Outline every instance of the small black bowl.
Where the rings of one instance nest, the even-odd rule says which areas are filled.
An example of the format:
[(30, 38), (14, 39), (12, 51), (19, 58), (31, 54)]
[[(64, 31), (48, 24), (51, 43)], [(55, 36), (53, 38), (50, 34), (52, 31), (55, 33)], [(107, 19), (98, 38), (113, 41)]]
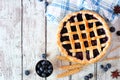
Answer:
[(37, 74), (41, 77), (45, 78), (51, 75), (53, 71), (53, 67), (51, 62), (47, 60), (40, 60), (36, 65), (35, 69)]

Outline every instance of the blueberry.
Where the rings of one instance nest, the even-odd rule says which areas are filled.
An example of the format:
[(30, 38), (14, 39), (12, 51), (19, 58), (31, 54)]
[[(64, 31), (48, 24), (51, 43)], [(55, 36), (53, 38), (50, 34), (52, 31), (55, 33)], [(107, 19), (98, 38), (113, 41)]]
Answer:
[(102, 35), (106, 33), (105, 32), (103, 28), (99, 28), (101, 29), (97, 29), (97, 31), (98, 35)]
[(82, 33), (82, 38), (86, 39), (84, 38), (86, 38), (86, 34), (84, 33)]
[(106, 66), (108, 69), (111, 68), (111, 64), (109, 63), (107, 64), (106, 65)]
[(47, 2), (45, 2), (45, 6), (48, 6), (50, 4)]
[(46, 65), (47, 61), (45, 60), (41, 62), (42, 66)]
[(43, 67), (40, 67), (40, 71), (42, 72), (43, 71)]
[(41, 74), (42, 77), (46, 77), (46, 74), (44, 73)]
[(100, 68), (103, 69), (104, 67), (104, 65), (100, 65)]
[(50, 66), (50, 62), (46, 61), (46, 65), (47, 67)]
[(37, 74), (41, 74), (41, 73), (38, 69), (36, 72)]
[(103, 42), (106, 42), (108, 39), (108, 37), (104, 37), (106, 38), (103, 38)]
[(52, 73), (53, 70), (51, 68), (49, 71), (48, 69), (48, 73)]
[(109, 21), (109, 19), (106, 19), (106, 21)]
[(109, 68), (105, 67), (103, 69), (105, 72), (109, 70), (107, 69)]
[(42, 53), (42, 58), (45, 59), (46, 59), (47, 55), (44, 53), (43, 55)]
[(48, 69), (52, 69), (52, 65), (50, 65), (49, 64)]
[(95, 35), (96, 34), (92, 31), (91, 33), (90, 31), (90, 37), (94, 37)]
[(37, 65), (38, 68), (42, 67), (41, 66), (41, 64)]
[(89, 78), (90, 77), (86, 76), (85, 75), (84, 80), (89, 80)]
[(51, 64), (47, 61), (44, 61), (41, 63), (44, 67), (47, 67)]
[(91, 74), (90, 72), (88, 75), (89, 78), (92, 78), (93, 76), (92, 72)]
[(47, 68), (46, 70), (45, 68), (44, 73), (46, 73), (47, 75), (48, 72)]
[(93, 46), (97, 45), (97, 41), (96, 40), (92, 40), (91, 42), (92, 46)]
[(115, 27), (110, 27), (110, 32), (115, 32)]
[(117, 31), (116, 33), (119, 37), (120, 35), (120, 31)]
[(25, 75), (29, 75), (30, 73), (29, 69), (28, 71), (27, 69), (25, 72)]

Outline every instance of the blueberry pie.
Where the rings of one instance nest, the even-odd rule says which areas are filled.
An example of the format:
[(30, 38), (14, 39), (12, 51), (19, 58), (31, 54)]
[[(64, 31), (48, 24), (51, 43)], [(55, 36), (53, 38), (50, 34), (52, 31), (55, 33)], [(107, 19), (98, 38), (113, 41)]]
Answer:
[(87, 10), (83, 10), (81, 11), (72, 13), (68, 15), (60, 22), (57, 34), (57, 42), (59, 49), (66, 59), (70, 60), (69, 61), (78, 63), (83, 64), (87, 64), (96, 62), (102, 58), (105, 55), (108, 48), (110, 46), (111, 36), (108, 25), (107, 24), (103, 18), (98, 14), (95, 12)]

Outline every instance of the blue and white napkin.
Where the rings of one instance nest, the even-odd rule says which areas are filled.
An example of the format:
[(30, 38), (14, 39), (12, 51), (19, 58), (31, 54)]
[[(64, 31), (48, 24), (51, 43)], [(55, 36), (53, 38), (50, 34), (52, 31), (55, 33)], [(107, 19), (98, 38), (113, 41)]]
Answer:
[[(47, 11), (46, 14), (48, 23), (50, 23), (49, 26), (49, 28), (57, 28), (57, 27), (59, 23), (66, 15), (70, 13), (75, 12), (82, 10), (92, 10), (98, 13), (104, 18), (109, 20), (108, 22), (110, 23), (107, 25), (112, 26), (114, 26), (117, 32), (118, 29), (119, 31), (120, 29), (120, 13), (119, 15), (115, 14), (114, 13), (113, 8), (114, 10), (114, 6), (119, 5), (120, 5), (120, 0), (53, 0), (51, 4), (47, 7)], [(112, 53), (114, 54), (110, 54), (106, 57), (118, 57), (118, 56), (120, 53), (120, 51), (117, 50), (120, 50), (115, 48), (117, 47), (115, 46), (120, 46), (120, 37), (117, 36), (115, 31), (113, 34), (112, 32), (112, 38), (114, 43), (112, 45), (112, 49), (116, 49), (116, 51), (110, 52), (108, 53)], [(110, 24), (112, 25), (109, 25)]]
[(115, 20), (116, 19), (120, 18), (120, 14), (118, 15), (114, 14), (114, 10), (113, 12), (114, 6), (119, 5), (120, 5), (120, 0), (53, 0), (51, 4), (47, 7), (47, 11), (46, 13), (48, 22), (50, 22), (57, 23), (57, 24), (68, 14), (72, 12), (74, 12), (82, 10), (87, 10), (85, 9), (90, 10), (92, 10), (98, 13), (102, 16), (107, 19), (111, 22)]

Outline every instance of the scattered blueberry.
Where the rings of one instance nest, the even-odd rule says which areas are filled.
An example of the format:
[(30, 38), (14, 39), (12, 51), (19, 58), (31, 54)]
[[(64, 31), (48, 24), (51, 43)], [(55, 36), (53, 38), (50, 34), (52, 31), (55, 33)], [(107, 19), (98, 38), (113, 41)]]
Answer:
[(104, 65), (100, 65), (100, 68), (103, 69), (104, 67)]
[(45, 68), (44, 73), (46, 73), (47, 75), (48, 72), (47, 68), (46, 70)]
[(48, 69), (51, 69), (52, 67), (52, 65), (48, 66)]
[(110, 32), (115, 32), (115, 27), (110, 27)]
[(47, 55), (48, 54), (43, 53), (45, 54), (42, 54), (42, 58), (46, 59)]
[(106, 21), (109, 21), (109, 19), (106, 19)]
[(103, 69), (105, 72), (109, 70), (107, 69), (109, 68), (105, 67)]
[(49, 72), (47, 73), (52, 73), (52, 69), (51, 69), (47, 71)]
[(52, 62), (50, 62), (47, 60), (42, 60), (38, 62), (35, 69), (36, 69), (36, 73), (41, 77), (47, 77), (51, 75), (53, 71), (53, 67), (51, 63)]
[(119, 37), (120, 35), (120, 31), (117, 31), (116, 33)]
[(46, 74), (44, 73), (41, 74), (42, 77), (46, 77)]
[(28, 71), (27, 69), (25, 72), (25, 75), (29, 75), (30, 73), (29, 69)]
[(106, 66), (108, 69), (111, 68), (111, 64), (109, 63), (107, 64), (106, 65)]
[(45, 2), (45, 6), (48, 6), (50, 4), (47, 2)]
[(92, 72), (91, 74), (90, 72), (88, 75), (89, 78), (92, 78), (93, 76)]
[(41, 64), (44, 68), (45, 67), (47, 62), (46, 60), (44, 61), (42, 61)]
[(85, 75), (84, 80), (89, 80), (89, 78), (90, 77), (86, 76)]

